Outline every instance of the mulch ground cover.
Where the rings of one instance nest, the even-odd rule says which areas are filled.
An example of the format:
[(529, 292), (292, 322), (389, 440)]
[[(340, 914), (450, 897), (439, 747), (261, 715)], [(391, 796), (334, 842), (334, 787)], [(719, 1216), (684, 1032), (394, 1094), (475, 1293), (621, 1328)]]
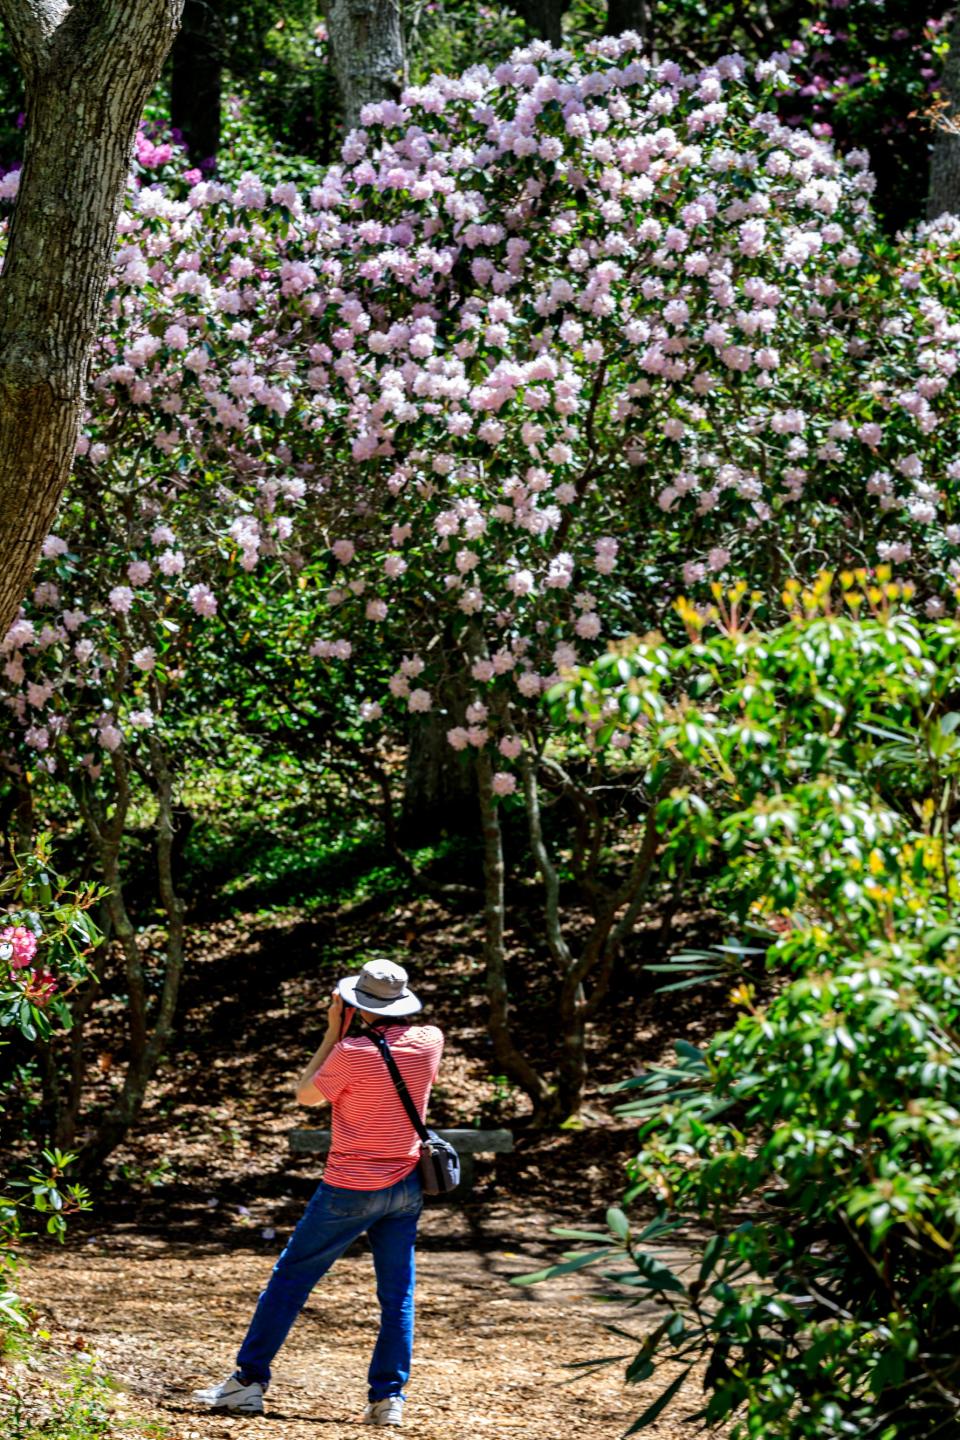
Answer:
[[(136, 1132), (109, 1161), (110, 1179), (91, 1216), (74, 1221), (66, 1248), (37, 1247), (21, 1286), (61, 1354), (95, 1352), (117, 1386), (118, 1413), (157, 1423), (172, 1440), (203, 1440), (239, 1431), (296, 1439), (352, 1435), (364, 1402), (364, 1378), (376, 1325), (372, 1272), (361, 1242), (320, 1284), (282, 1353), (264, 1420), (221, 1419), (195, 1410), (189, 1392), (226, 1374), (260, 1287), (319, 1177), (315, 1158), (289, 1156), (288, 1130), (325, 1119), (296, 1109), (291, 1083), (321, 1038), (331, 982), (371, 940), (399, 957), (408, 952), (412, 979), (447, 1036), (447, 1052), (430, 1111), (438, 1125), (509, 1125), (516, 1134), (516, 1153), (478, 1161), (476, 1190), (468, 1203), (431, 1205), (425, 1215), (419, 1254), (418, 1339), (405, 1428), (419, 1435), (541, 1440), (619, 1435), (671, 1377), (625, 1391), (621, 1364), (580, 1379), (571, 1364), (623, 1348), (602, 1329), (615, 1315), (588, 1273), (520, 1290), (508, 1278), (552, 1261), (567, 1244), (549, 1235), (553, 1223), (597, 1225), (622, 1192), (634, 1131), (599, 1088), (667, 1054), (673, 1037), (703, 1042), (719, 1022), (724, 992), (662, 997), (641, 970), (644, 958), (657, 958), (657, 917), (652, 917), (590, 1035), (591, 1087), (573, 1127), (548, 1133), (532, 1127), (527, 1103), (498, 1078), (485, 1029), (476, 920), (452, 918), (431, 900), (397, 903), (384, 915), (234, 917), (193, 936), (177, 1039), (161, 1069)], [(556, 1040), (549, 1022), (549, 968), (533, 965), (518, 993), (522, 1028), (545, 1059)], [(104, 1099), (123, 1060), (108, 1017), (90, 1039), (99, 1054), (98, 1085)], [(690, 1433), (679, 1418), (701, 1403), (694, 1376), (669, 1415), (648, 1432), (656, 1440)], [(627, 1324), (642, 1332), (644, 1313), (631, 1311)], [(518, 955), (530, 937), (514, 935)]]

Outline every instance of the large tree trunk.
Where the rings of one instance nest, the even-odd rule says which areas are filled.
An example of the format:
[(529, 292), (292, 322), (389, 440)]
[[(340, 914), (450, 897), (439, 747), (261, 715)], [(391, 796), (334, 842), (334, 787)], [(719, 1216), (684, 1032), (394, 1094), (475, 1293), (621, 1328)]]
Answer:
[(533, 34), (559, 47), (562, 43), (562, 18), (569, 6), (570, 0), (510, 0), (511, 7), (522, 19)]
[(171, 122), (181, 132), (192, 157), (198, 163), (215, 157), (219, 151), (221, 132), (221, 101), (224, 42), (223, 28), (218, 8), (219, 0), (184, 0), (183, 23), (172, 50), (171, 87)]
[(24, 76), (26, 92), (25, 158), (0, 281), (0, 636), (17, 612), (69, 476), (83, 403), (89, 353), (100, 319), (103, 296), (137, 123), (175, 34), (184, 0), (45, 0), (0, 0), (0, 16)]
[(635, 32), (642, 38), (646, 38), (648, 23), (648, 0), (607, 0), (607, 15), (605, 29), (606, 34), (616, 36), (629, 31)]
[(446, 740), (446, 721), (439, 713), (433, 712), (425, 717), (415, 717), (417, 723), (410, 728), (400, 826), (400, 839), (404, 845), (419, 846), (436, 842), (444, 832), (456, 834), (476, 833), (476, 796), (473, 769), (467, 757), (457, 754)]
[(960, 214), (960, 11), (951, 30), (950, 44), (941, 87), (946, 98), (946, 108), (938, 119), (931, 158), (927, 213), (930, 220), (944, 213)]
[(405, 79), (405, 58), (399, 0), (332, 0), (327, 17), (333, 66), (343, 102), (345, 127), (348, 132), (360, 126), (360, 113), (363, 106), (398, 97)]

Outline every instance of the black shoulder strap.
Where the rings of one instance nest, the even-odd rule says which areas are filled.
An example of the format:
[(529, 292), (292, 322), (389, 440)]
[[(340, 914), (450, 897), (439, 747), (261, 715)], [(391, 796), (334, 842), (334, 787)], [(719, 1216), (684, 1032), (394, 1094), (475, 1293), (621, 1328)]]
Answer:
[(388, 1045), (385, 1034), (371, 1026), (364, 1025), (364, 1031), (377, 1046), (390, 1074), (404, 1108), (421, 1141), (426, 1144), (431, 1137), (421, 1118), (416, 1106)]

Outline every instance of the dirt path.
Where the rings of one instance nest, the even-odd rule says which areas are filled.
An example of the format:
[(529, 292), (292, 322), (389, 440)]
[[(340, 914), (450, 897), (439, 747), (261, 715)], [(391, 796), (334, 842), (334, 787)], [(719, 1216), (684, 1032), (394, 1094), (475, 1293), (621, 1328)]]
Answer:
[[(119, 1387), (118, 1411), (159, 1423), (167, 1440), (215, 1440), (241, 1432), (251, 1440), (267, 1436), (293, 1440), (346, 1440), (357, 1435), (365, 1394), (365, 1374), (377, 1322), (370, 1257), (359, 1247), (343, 1258), (315, 1291), (278, 1361), (264, 1420), (217, 1418), (193, 1408), (190, 1391), (228, 1374), (237, 1343), (281, 1240), (253, 1239), (225, 1248), (128, 1233), (96, 1231), (63, 1250), (37, 1252), (21, 1287), (65, 1346), (80, 1343), (96, 1352)], [(418, 1259), (418, 1336), (404, 1430), (426, 1440), (598, 1440), (619, 1435), (671, 1377), (625, 1392), (620, 1365), (572, 1382), (569, 1363), (619, 1348), (600, 1326), (612, 1316), (590, 1281), (578, 1275), (527, 1290), (508, 1285), (507, 1278), (556, 1257), (556, 1243), (543, 1224), (526, 1222), (505, 1207), (431, 1208), (424, 1217)], [(688, 1401), (647, 1434), (658, 1440), (689, 1434), (679, 1416), (698, 1407), (698, 1390), (691, 1384)]]
[[(357, 1436), (376, 1321), (372, 1268), (362, 1248), (344, 1257), (318, 1287), (280, 1356), (265, 1419), (229, 1421), (194, 1409), (190, 1392), (227, 1374), (259, 1291), (317, 1181), (316, 1157), (289, 1155), (288, 1131), (305, 1120), (290, 1102), (290, 1083), (314, 1048), (332, 980), (365, 941), (364, 922), (341, 915), (329, 936), (329, 921), (237, 919), (194, 937), (177, 1038), (152, 1087), (136, 1130), (113, 1156), (92, 1216), (74, 1220), (67, 1246), (38, 1249), (20, 1284), (62, 1353), (90, 1347), (119, 1386), (119, 1409), (157, 1423), (160, 1440), (216, 1440), (242, 1431), (246, 1439), (331, 1440)], [(565, 1366), (623, 1348), (601, 1323), (625, 1318), (603, 1303), (588, 1273), (526, 1290), (508, 1285), (508, 1277), (554, 1262), (563, 1247), (550, 1225), (602, 1226), (605, 1207), (619, 1198), (635, 1140), (632, 1123), (617, 1120), (598, 1085), (633, 1072), (667, 1048), (660, 999), (649, 986), (640, 998), (609, 1006), (595, 1026), (593, 1084), (579, 1129), (540, 1132), (525, 1128), (523, 1098), (497, 1089), (467, 933), (426, 900), (377, 917), (378, 939), (400, 954), (411, 927), (417, 933), (420, 989), (447, 1031), (448, 1048), (430, 1109), (434, 1123), (510, 1125), (516, 1132), (516, 1153), (480, 1160), (472, 1202), (427, 1209), (419, 1247), (418, 1333), (405, 1430), (430, 1440), (615, 1440), (674, 1376), (667, 1370), (651, 1384), (625, 1390), (622, 1364), (579, 1379)], [(685, 996), (671, 1008), (669, 1031), (697, 1043), (716, 1025), (715, 998)], [(703, 1394), (692, 1381), (667, 1416), (646, 1433), (653, 1440), (676, 1440), (691, 1433), (681, 1417), (700, 1408)], [(106, 1026), (89, 1040), (101, 1057), (94, 1098), (106, 1105), (119, 1081), (110, 1053), (123, 1044)], [(631, 1311), (627, 1327), (642, 1333), (643, 1317)], [(543, 1045), (554, 1043), (544, 1021)]]

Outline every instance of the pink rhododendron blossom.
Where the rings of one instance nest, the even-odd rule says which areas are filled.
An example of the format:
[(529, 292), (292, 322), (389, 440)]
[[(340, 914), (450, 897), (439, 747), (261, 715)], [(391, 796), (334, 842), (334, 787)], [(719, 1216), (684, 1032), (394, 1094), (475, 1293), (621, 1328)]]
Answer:
[(6, 959), (11, 969), (22, 969), (32, 964), (37, 950), (37, 937), (33, 931), (22, 925), (13, 925), (0, 928), (0, 959)]
[(122, 733), (118, 727), (111, 723), (106, 723), (99, 728), (97, 735), (98, 743), (107, 751), (114, 752), (120, 748), (123, 740)]
[(54, 687), (50, 681), (43, 684), (39, 684), (35, 682), (30, 682), (27, 687), (27, 703), (34, 708), (44, 708), (52, 696)]
[(164, 576), (170, 577), (181, 574), (185, 570), (186, 558), (182, 551), (167, 549), (161, 553), (157, 561), (157, 567)]
[(613, 537), (601, 536), (594, 543), (595, 556), (594, 563), (596, 570), (603, 575), (611, 574), (616, 566), (619, 547), (618, 542)]
[(494, 793), (498, 796), (506, 796), (514, 793), (516, 789), (516, 778), (512, 773), (499, 771), (494, 773), (492, 780), (492, 786)]
[(879, 258), (865, 157), (840, 155), (821, 134), (784, 123), (775, 94), (785, 60), (764, 62), (757, 82), (736, 56), (692, 73), (644, 55), (635, 36), (590, 43), (575, 57), (537, 40), (496, 69), (438, 78), (364, 111), (364, 123), (305, 194), (280, 173), (203, 180), (180, 151), (139, 132), (136, 175), (120, 219), (103, 328), (97, 341), (71, 492), (2, 652), (5, 751), (15, 766), (51, 760), (94, 774), (124, 727), (139, 759), (136, 716), (178, 717), (207, 646), (248, 644), (237, 614), (251, 600), (258, 614), (250, 644), (294, 660), (322, 662), (344, 713), (397, 726), (390, 739), (406, 740), (421, 711), (465, 719), (447, 732), (454, 749), (511, 744), (544, 725), (543, 690), (614, 641), (659, 625), (682, 589), (703, 591), (715, 576), (764, 570), (816, 520), (817, 553), (841, 559), (857, 535), (867, 566), (883, 559), (911, 569), (934, 606), (960, 575), (956, 445), (960, 334), (950, 301), (960, 222), (948, 216), (916, 229)]
[(44, 581), (35, 587), (33, 597), (34, 604), (40, 608), (48, 608), (57, 606), (59, 601), (59, 589), (52, 581)]
[(108, 599), (111, 609), (120, 614), (125, 614), (130, 611), (134, 598), (134, 592), (129, 586), (119, 585), (111, 588)]
[(199, 583), (189, 587), (188, 598), (190, 604), (198, 615), (207, 618), (214, 616), (217, 612), (218, 606), (217, 600), (210, 588), (204, 584)]

